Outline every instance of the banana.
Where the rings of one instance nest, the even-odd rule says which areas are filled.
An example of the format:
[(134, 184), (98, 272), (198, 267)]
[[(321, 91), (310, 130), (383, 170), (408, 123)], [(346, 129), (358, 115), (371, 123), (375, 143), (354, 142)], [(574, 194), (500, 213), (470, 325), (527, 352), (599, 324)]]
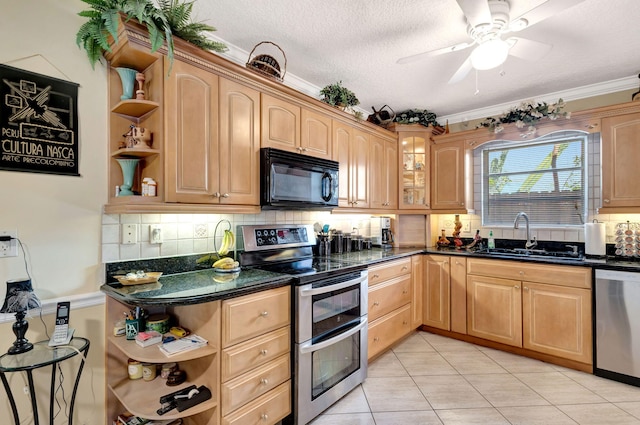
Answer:
[(230, 230), (228, 230), (224, 232), (229, 234), (229, 249), (235, 249), (235, 237), (234, 233)]
[(234, 258), (226, 257), (215, 262), (213, 265), (214, 268), (232, 268), (234, 267), (229, 267), (227, 266), (232, 265), (238, 262), (236, 262), (232, 259)]
[(227, 231), (225, 231), (223, 237), (220, 248), (219, 247), (218, 254), (221, 255), (225, 255), (228, 253), (229, 249), (229, 237)]

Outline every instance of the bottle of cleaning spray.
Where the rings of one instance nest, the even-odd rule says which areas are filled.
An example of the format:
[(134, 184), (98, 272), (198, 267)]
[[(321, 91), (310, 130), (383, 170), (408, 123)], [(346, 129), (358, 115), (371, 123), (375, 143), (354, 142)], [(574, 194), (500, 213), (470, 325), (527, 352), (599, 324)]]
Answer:
[(491, 230), (489, 234), (488, 241), (487, 245), (488, 249), (495, 249), (495, 242), (492, 230)]

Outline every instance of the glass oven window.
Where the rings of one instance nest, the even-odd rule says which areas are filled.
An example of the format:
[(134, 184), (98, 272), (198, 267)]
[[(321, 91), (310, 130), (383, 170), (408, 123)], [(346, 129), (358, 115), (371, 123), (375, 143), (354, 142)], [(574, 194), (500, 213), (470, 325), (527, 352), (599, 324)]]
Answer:
[(316, 337), (347, 324), (354, 320), (359, 319), (361, 315), (360, 295), (360, 285), (357, 284), (353, 286), (339, 290), (312, 296), (312, 337)]
[(330, 346), (312, 353), (312, 401), (318, 397), (359, 369), (360, 365), (360, 332), (356, 332), (355, 334)]

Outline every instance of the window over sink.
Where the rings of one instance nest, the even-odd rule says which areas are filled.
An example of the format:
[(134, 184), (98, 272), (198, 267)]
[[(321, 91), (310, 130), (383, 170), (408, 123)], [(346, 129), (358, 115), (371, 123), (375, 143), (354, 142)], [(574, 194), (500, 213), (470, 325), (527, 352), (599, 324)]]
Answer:
[(474, 150), (474, 180), (480, 183), (480, 196), (476, 196), (476, 208), (482, 211), (482, 226), (511, 227), (518, 212), (522, 211), (528, 214), (532, 226), (552, 228), (583, 225), (588, 210), (587, 183), (590, 170), (597, 167), (586, 159), (594, 157), (586, 153), (591, 150), (598, 151), (599, 136), (580, 131), (564, 131), (552, 133), (530, 141), (496, 140), (483, 144)]

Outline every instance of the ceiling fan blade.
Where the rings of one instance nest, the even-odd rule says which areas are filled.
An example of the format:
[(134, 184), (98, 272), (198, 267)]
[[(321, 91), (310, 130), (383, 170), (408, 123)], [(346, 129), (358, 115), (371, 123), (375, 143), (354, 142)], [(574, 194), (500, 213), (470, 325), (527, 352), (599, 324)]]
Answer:
[(404, 57), (397, 60), (396, 64), (404, 64), (413, 62), (424, 58), (431, 57), (443, 54), (457, 51), (465, 49), (474, 45), (475, 41), (466, 42), (443, 48), (435, 50)]
[(509, 54), (516, 57), (530, 61), (536, 61), (541, 59), (548, 54), (552, 47), (552, 45), (536, 41), (518, 37), (511, 37), (505, 41), (512, 46), (509, 50)]
[(492, 20), (491, 12), (487, 0), (456, 0), (459, 6), (463, 12), (469, 24), (474, 27), (483, 24), (491, 24)]
[(544, 20), (571, 7), (584, 1), (585, 0), (547, 0), (536, 7), (528, 11), (515, 19), (512, 19), (508, 29), (511, 31), (518, 31)]
[(463, 63), (451, 78), (448, 82), (448, 84), (454, 84), (459, 82), (463, 80), (473, 68), (471, 62), (470, 55)]

